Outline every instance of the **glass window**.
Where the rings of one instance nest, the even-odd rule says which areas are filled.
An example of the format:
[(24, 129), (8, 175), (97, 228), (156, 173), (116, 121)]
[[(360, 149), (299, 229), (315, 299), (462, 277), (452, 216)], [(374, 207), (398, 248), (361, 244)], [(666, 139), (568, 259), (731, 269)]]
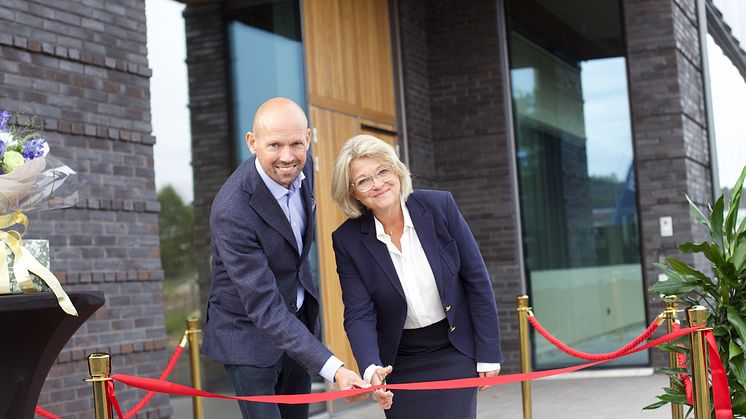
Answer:
[[(526, 266), (532, 306), (541, 323), (563, 342), (583, 351), (597, 353), (612, 351), (626, 344), (645, 329), (646, 321), (640, 247), (625, 59), (619, 1), (574, 0), (559, 2), (536, 0), (508, 0), (509, 50), (513, 107)], [(534, 338), (534, 365), (541, 369), (582, 363), (565, 355), (537, 334)], [(643, 352), (604, 365), (648, 364), (647, 353)]]
[[(731, 196), (736, 182), (744, 166), (743, 151), (744, 140), (743, 127), (743, 99), (746, 95), (746, 83), (738, 70), (715, 42), (713, 38), (707, 35), (707, 54), (710, 77), (711, 99), (713, 116), (716, 157), (718, 173), (715, 172), (720, 190), (715, 191), (716, 196), (723, 194), (727, 197)], [(739, 222), (746, 217), (746, 199), (742, 199), (739, 211)]]
[(278, 96), (286, 97), (305, 107), (305, 90), (299, 4), (297, 0), (269, 2), (241, 9), (231, 14), (234, 20), (228, 24), (228, 30), (233, 108), (236, 166), (252, 155), (245, 144), (245, 133), (253, 130), (253, 114), (260, 104), (270, 98)]
[[(298, 0), (270, 1), (230, 11), (230, 15), (234, 20), (227, 24), (229, 46), (233, 112), (235, 163), (236, 167), (252, 156), (246, 144), (245, 133), (253, 130), (253, 115), (261, 103), (273, 97), (287, 97), (306, 109), (304, 67), (300, 19), (300, 8)], [(313, 242), (309, 257), (312, 272), (317, 289), (319, 285), (318, 253), (316, 241)], [(324, 391), (325, 385), (320, 377), (315, 376), (312, 383), (312, 392)], [(315, 403), (310, 405), (310, 415), (326, 410), (325, 403)]]

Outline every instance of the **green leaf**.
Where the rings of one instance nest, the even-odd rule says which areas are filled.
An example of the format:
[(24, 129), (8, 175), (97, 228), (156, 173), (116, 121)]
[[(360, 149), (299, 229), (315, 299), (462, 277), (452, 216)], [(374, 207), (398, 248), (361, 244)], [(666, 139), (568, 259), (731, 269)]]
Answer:
[(686, 354), (690, 351), (687, 348), (676, 345), (669, 343), (662, 343), (664, 344), (657, 345), (656, 348), (664, 351), (678, 353), (682, 354)]
[(709, 248), (709, 242), (704, 242), (697, 244), (690, 242), (686, 242), (678, 246), (679, 250), (686, 253), (690, 253), (694, 252), (698, 253), (702, 253)]
[(695, 277), (704, 281), (712, 281), (705, 274), (692, 268), (685, 263), (674, 258), (669, 257), (667, 260), (670, 265), (674, 270), (683, 275), (690, 275)]
[(664, 401), (663, 401), (660, 401), (653, 403), (644, 407), (643, 406), (643, 410), (650, 410), (657, 409), (669, 403)]
[(729, 243), (732, 239), (738, 212), (744, 179), (746, 176), (746, 166), (745, 166), (733, 189), (733, 192), (729, 204), (729, 210), (725, 222), (725, 226), (726, 237)]
[(729, 355), (729, 360), (734, 358), (737, 356), (742, 354), (743, 352), (742, 348), (733, 340), (728, 341), (729, 349), (728, 348)]
[(689, 204), (691, 213), (699, 222), (703, 224), (709, 228), (711, 224), (708, 219), (701, 211), (692, 201), (689, 196), (685, 194), (685, 196)]
[(31, 139), (36, 138), (41, 136), (37, 133), (31, 133), (26, 135), (22, 138), (21, 143), (24, 143)]
[(660, 282), (665, 281), (672, 278), (685, 283), (690, 283), (694, 284), (694, 282), (683, 276), (668, 266), (663, 264), (657, 263), (653, 264), (660, 269), (666, 276), (666, 279), (659, 281)]
[(739, 338), (735, 338), (728, 342), (735, 342), (735, 344), (739, 346), (742, 351), (742, 352), (746, 353), (746, 344)]
[(728, 370), (732, 373), (736, 380), (742, 387), (746, 388), (746, 363), (742, 355), (728, 361)]
[(669, 376), (677, 376), (680, 374), (688, 374), (688, 373), (687, 369), (683, 368), (659, 368), (655, 371)]
[(716, 325), (713, 329), (713, 334), (718, 337), (723, 336), (729, 336), (730, 334), (729, 329), (727, 326), (723, 325)]
[(714, 241), (718, 248), (724, 251), (725, 249), (723, 237), (723, 220), (724, 202), (722, 194), (717, 200), (712, 210), (711, 218), (710, 233)]
[(683, 394), (663, 394), (656, 397), (663, 401), (672, 403), (685, 404), (687, 403), (686, 396)]
[(727, 315), (727, 319), (730, 324), (735, 328), (742, 342), (746, 342), (746, 323), (742, 317), (740, 316), (735, 308), (731, 306), (726, 306)]
[(703, 253), (708, 260), (709, 260), (719, 268), (721, 268), (726, 264), (721, 254), (719, 249), (715, 246), (709, 245), (711, 244), (707, 242), (703, 242), (699, 244), (695, 244), (690, 242), (688, 242), (679, 246), (680, 250), (687, 253)]
[(665, 387), (667, 388), (663, 388), (665, 394), (677, 396), (681, 396), (681, 395), (685, 396), (685, 390), (682, 388), (677, 388)]
[(741, 241), (736, 248), (733, 254), (733, 264), (736, 270), (736, 272), (740, 272), (744, 267), (745, 262), (746, 264), (746, 241)]
[(680, 278), (674, 277), (670, 277), (666, 280), (657, 282), (650, 287), (650, 291), (666, 295), (679, 295), (688, 293), (697, 288), (696, 284), (691, 284), (686, 282)]
[(737, 393), (734, 397), (732, 401), (732, 405), (733, 413), (741, 414), (742, 415), (746, 414), (746, 393)]
[[(685, 346), (688, 352), (689, 349), (690, 339), (688, 335), (684, 335), (669, 342), (672, 344), (681, 345), (685, 345)], [(687, 326), (682, 325), (682, 328)]]

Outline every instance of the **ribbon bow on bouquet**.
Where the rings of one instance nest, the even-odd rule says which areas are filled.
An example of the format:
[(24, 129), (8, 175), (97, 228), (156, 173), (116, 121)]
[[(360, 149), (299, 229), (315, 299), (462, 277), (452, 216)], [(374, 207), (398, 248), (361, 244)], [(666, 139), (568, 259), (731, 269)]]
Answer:
[(8, 294), (12, 293), (7, 262), (6, 244), (14, 256), (13, 271), (19, 287), (23, 293), (32, 293), (37, 291), (28, 273), (32, 273), (41, 278), (55, 295), (61, 308), (68, 314), (78, 316), (77, 311), (55, 276), (23, 247), (22, 238), (28, 226), (28, 218), (24, 213), (30, 211), (70, 207), (78, 201), (78, 191), (83, 185), (73, 170), (49, 154), (49, 145), (30, 126), (21, 124), (6, 109), (0, 113), (0, 240), (5, 244), (0, 244), (0, 294)]

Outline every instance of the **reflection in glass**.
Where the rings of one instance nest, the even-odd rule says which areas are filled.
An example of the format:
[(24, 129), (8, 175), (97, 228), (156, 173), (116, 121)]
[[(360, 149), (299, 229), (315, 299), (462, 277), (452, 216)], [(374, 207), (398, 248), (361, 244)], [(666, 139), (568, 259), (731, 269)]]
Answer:
[[(538, 319), (556, 336), (571, 346), (584, 351), (598, 353), (615, 350), (633, 339), (646, 327), (630, 121), (620, 17), (606, 1), (603, 8), (595, 6), (592, 0), (564, 1), (559, 8), (553, 2), (509, 0), (511, 80), (526, 266), (529, 278), (531, 302)], [(534, 366), (542, 369), (581, 363), (560, 352), (538, 335), (534, 337)], [(647, 353), (639, 353), (605, 365), (647, 364)], [(581, 8), (587, 12), (582, 14), (570, 13)]]
[[(235, 156), (235, 165), (238, 166), (251, 156), (246, 144), (245, 135), (247, 131), (253, 131), (253, 115), (259, 105), (270, 98), (279, 96), (289, 98), (306, 109), (303, 57), (300, 23), (300, 10), (298, 0), (264, 2), (232, 11), (231, 16), (234, 20), (227, 25), (228, 34), (232, 88), (233, 133)], [(315, 240), (310, 250), (309, 259), (315, 284), (318, 290), (319, 284), (319, 269), (317, 244)], [(312, 384), (312, 392), (325, 391), (323, 379), (315, 375)], [(326, 410), (325, 403), (312, 403), (309, 414), (313, 415)]]
[(245, 143), (245, 133), (253, 130), (253, 115), (258, 106), (269, 98), (280, 96), (289, 98), (305, 107), (305, 90), (299, 8), (298, 0), (269, 2), (242, 9), (233, 15), (236, 19), (228, 24), (228, 34), (230, 49), (230, 64), (232, 83), (235, 153), (237, 166), (251, 155)]

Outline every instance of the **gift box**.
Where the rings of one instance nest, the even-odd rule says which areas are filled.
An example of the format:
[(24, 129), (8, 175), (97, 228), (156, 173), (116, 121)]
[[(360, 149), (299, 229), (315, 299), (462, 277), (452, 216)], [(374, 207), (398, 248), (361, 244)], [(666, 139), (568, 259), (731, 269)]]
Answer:
[[(29, 253), (34, 258), (43, 266), (48, 269), (50, 265), (50, 253), (48, 240), (23, 240), (22, 244), (24, 251)], [(13, 270), (15, 257), (8, 244), (4, 244), (6, 252), (6, 264), (8, 268), (8, 272), (10, 281), (10, 294), (18, 294), (23, 292), (19, 286)], [(33, 286), (38, 292), (43, 291), (50, 291), (49, 287), (40, 277), (33, 273), (29, 272)]]

